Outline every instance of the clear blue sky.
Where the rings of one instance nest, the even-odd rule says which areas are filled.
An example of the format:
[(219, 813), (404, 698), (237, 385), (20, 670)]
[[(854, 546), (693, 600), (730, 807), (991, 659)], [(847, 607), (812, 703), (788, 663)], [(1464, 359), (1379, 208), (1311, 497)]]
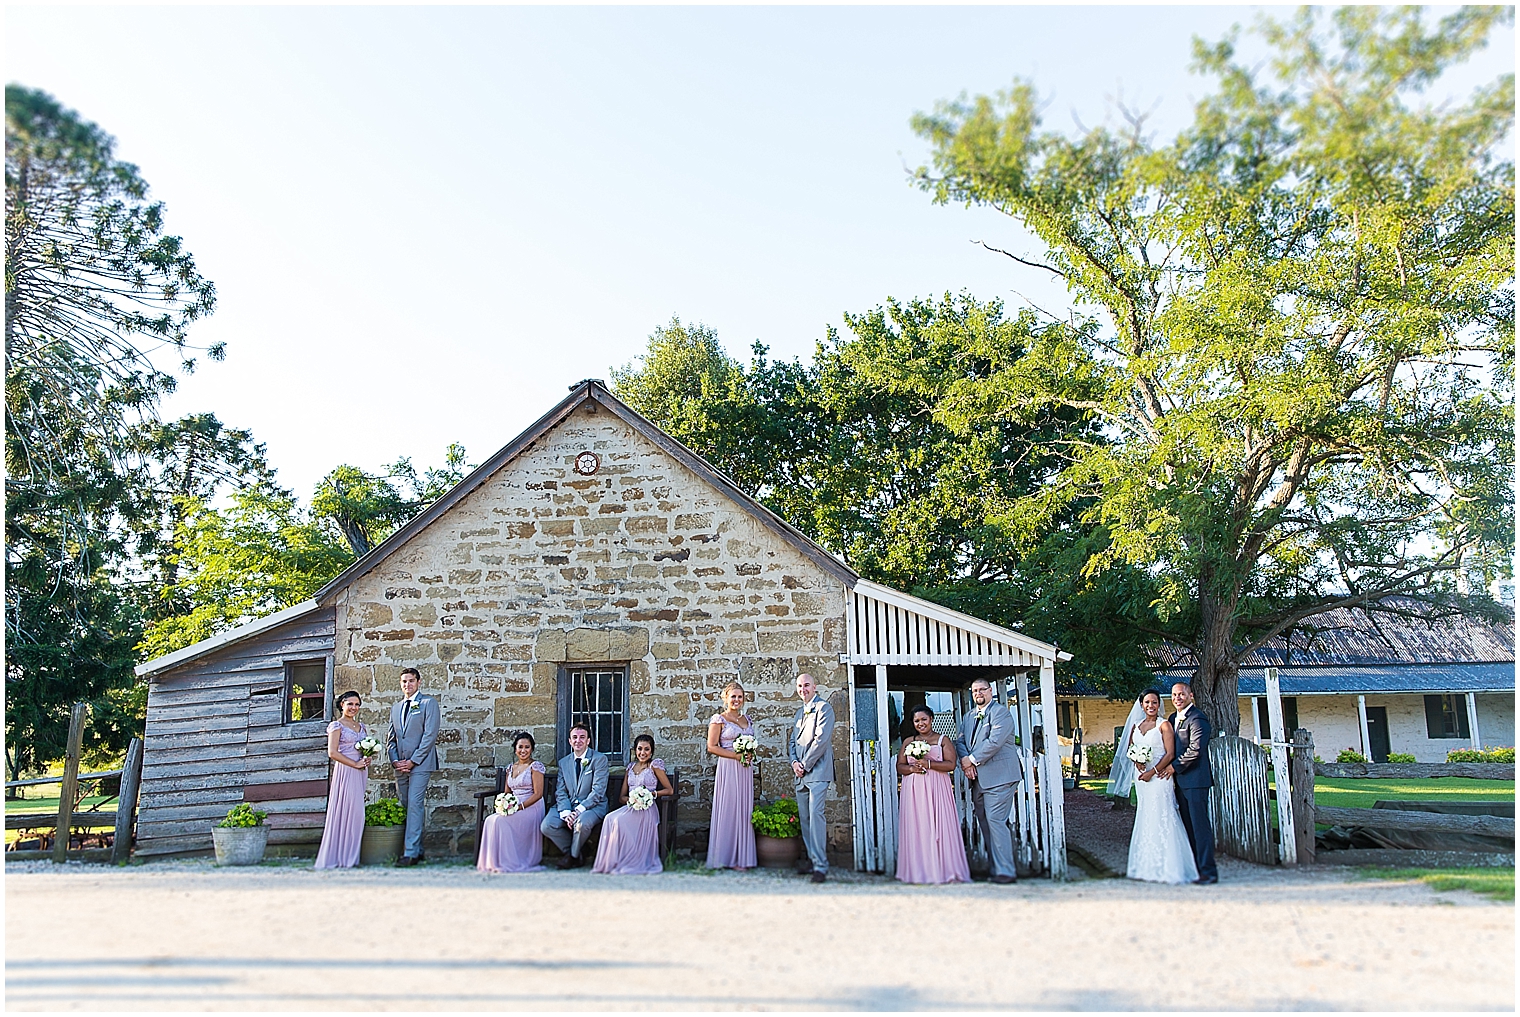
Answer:
[[(303, 496), (340, 461), (374, 469), (402, 454), (431, 465), (455, 439), (479, 462), (561, 398), (571, 383), (630, 361), (670, 316), (708, 323), (741, 358), (757, 338), (779, 355), (808, 357), (830, 323), (885, 300), (954, 291), (1060, 305), (1064, 296), (1041, 277), (971, 245), (974, 239), (1029, 249), (1007, 220), (991, 211), (937, 208), (905, 178), (927, 155), (907, 120), (942, 97), (997, 90), (1023, 75), (1049, 96), (1048, 125), (1102, 122), (1116, 94), (1147, 110), (1163, 136), (1181, 127), (1209, 83), (1186, 73), (1191, 35), (1215, 39), (1254, 10), (1216, 7), (720, 8), (7, 8), (6, 12), (6, 80), (44, 89), (118, 137), (120, 157), (136, 162), (219, 293), (219, 311), (191, 334), (202, 343), (227, 342), (226, 363), (206, 363), (163, 408), (166, 416), (208, 410), (264, 440), (284, 482)], [(1513, 33), (1505, 32), (1459, 85), (1513, 69)]]

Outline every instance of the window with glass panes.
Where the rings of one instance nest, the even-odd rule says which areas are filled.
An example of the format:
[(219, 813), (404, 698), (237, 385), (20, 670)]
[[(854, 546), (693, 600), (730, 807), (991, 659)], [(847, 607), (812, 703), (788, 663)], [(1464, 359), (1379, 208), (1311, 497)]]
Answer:
[(1470, 739), (1465, 697), (1457, 695), (1425, 695), (1424, 699), (1427, 719), (1427, 736), (1432, 739)]
[(326, 720), (326, 693), (327, 671), (325, 659), (303, 661), (286, 661), (285, 666), (286, 677), (285, 700), (285, 723)]
[(578, 723), (586, 725), (592, 733), (592, 747), (608, 756), (613, 764), (625, 764), (625, 749), (628, 739), (628, 687), (626, 666), (601, 666), (567, 669), (564, 673), (565, 679), (561, 686), (559, 739), (561, 756), (569, 752), (568, 734), (571, 726)]

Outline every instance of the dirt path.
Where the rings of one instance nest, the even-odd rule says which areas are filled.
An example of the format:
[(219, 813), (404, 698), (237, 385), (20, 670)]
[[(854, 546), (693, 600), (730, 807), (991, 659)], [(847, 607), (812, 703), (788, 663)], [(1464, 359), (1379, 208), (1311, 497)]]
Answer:
[(1363, 881), (1344, 870), (1252, 870), (1215, 887), (1162, 887), (1111, 879), (919, 888), (849, 874), (818, 888), (781, 873), (601, 877), (583, 871), (489, 878), (463, 866), (316, 872), (295, 863), (230, 871), (198, 861), (117, 868), (29, 863), (6, 866), (6, 1004), (8, 1009), (507, 1009), (1119, 1009), (1514, 1009), (1515, 908), (1462, 893), (1437, 894), (1420, 884)]

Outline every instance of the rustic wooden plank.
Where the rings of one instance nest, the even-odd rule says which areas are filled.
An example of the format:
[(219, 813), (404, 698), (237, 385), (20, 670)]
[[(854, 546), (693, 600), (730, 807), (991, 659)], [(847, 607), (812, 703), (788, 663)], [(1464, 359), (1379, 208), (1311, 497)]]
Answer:
[(145, 724), (145, 735), (148, 739), (193, 733), (203, 733), (209, 736), (222, 732), (244, 732), (248, 726), (248, 716), (242, 712), (230, 715), (223, 711), (214, 716), (181, 718), (157, 716), (148, 718)]
[(334, 651), (335, 639), (330, 629), (325, 633), (292, 636), (264, 642), (255, 640), (231, 645), (152, 677), (153, 684), (168, 687), (181, 687), (214, 675), (233, 673), (268, 665), (269, 661), (276, 659), (316, 659)]
[(1318, 857), (1319, 864), (1389, 866), (1399, 868), (1515, 867), (1515, 853), (1396, 849), (1345, 849), (1321, 852)]
[(1506, 781), (1513, 782), (1515, 778), (1515, 764), (1483, 763), (1385, 763), (1347, 764), (1315, 762), (1315, 774), (1320, 777), (1344, 779), (1368, 778), (1389, 779), (1428, 779), (1450, 777)]
[(151, 750), (145, 755), (144, 766), (144, 781), (166, 777), (173, 779), (200, 776), (213, 776), (243, 772), (243, 762), (240, 757), (231, 755), (201, 763), (172, 763), (160, 764), (152, 757)]
[(1315, 814), (1316, 822), (1323, 825), (1358, 826), (1387, 829), (1416, 830), (1479, 834), (1514, 838), (1516, 820), (1504, 817), (1456, 815), (1382, 809), (1365, 809), (1319, 806)]
[[(5, 830), (52, 830), (57, 828), (58, 817), (56, 813), (12, 813), (5, 816)], [(113, 828), (115, 824), (115, 813), (73, 813), (70, 820), (70, 828), (75, 829), (106, 829)]]
[(268, 842), (272, 846), (307, 845), (317, 845), (321, 842), (322, 829), (320, 825), (315, 827), (300, 827), (280, 829), (271, 829)]
[[(109, 861), (112, 853), (112, 849), (89, 848), (69, 850), (65, 853), (67, 860), (75, 860), (91, 862), (102, 862)], [(3, 857), (8, 862), (52, 859), (55, 852), (51, 850), (27, 850), (4, 851)]]
[(70, 826), (78, 785), (78, 775), (84, 723), (88, 712), (88, 706), (84, 703), (76, 703), (72, 707), (66, 745), (65, 761), (55, 828), (56, 834), (52, 854), (53, 862), (63, 864), (66, 858)]
[(294, 782), (321, 782), (325, 785), (328, 778), (328, 771), (325, 761), (320, 765), (300, 767), (288, 767), (250, 772), (248, 784), (284, 784)]
[(158, 702), (147, 716), (148, 723), (171, 721), (187, 721), (223, 717), (242, 717), (246, 711), (245, 697), (240, 695), (230, 699), (226, 696), (207, 697), (203, 692), (201, 695), (174, 702)]
[(214, 849), (209, 828), (199, 833), (152, 836), (145, 830), (140, 829), (135, 854), (141, 857), (187, 853), (205, 853)]
[(1289, 764), (1291, 777), (1292, 813), (1295, 829), (1295, 845), (1299, 864), (1314, 864), (1316, 851), (1315, 836), (1315, 809), (1313, 764), (1314, 746), (1311, 732), (1299, 727), (1293, 733), (1293, 746)]
[(170, 772), (154, 776), (151, 780), (145, 775), (142, 794), (144, 798), (155, 798), (163, 794), (194, 793), (209, 792), (216, 789), (236, 788), (240, 800), (241, 788), (248, 782), (241, 771), (230, 771), (225, 769), (213, 774), (183, 776)]
[(1210, 740), (1208, 751), (1215, 782), (1209, 797), (1211, 817), (1214, 823), (1217, 848), (1231, 855), (1261, 864), (1274, 864), (1276, 845), (1270, 829), (1266, 755), (1259, 747), (1247, 740), (1228, 736), (1219, 736)]
[(170, 807), (174, 806), (207, 803), (215, 803), (229, 806), (242, 801), (241, 784), (233, 786), (204, 788), (168, 793), (161, 793), (148, 796), (145, 792), (140, 795), (139, 811), (150, 803), (155, 807)]
[(177, 745), (170, 747), (156, 746), (151, 754), (152, 765), (159, 768), (159, 772), (170, 764), (193, 763), (231, 759), (243, 759), (247, 754), (244, 745)]
[(271, 813), (265, 822), (272, 830), (313, 829), (321, 830), (325, 823), (326, 811), (304, 811), (285, 813)]
[(141, 826), (188, 820), (220, 821), (232, 806), (240, 803), (202, 802), (182, 805), (146, 807), (140, 808), (138, 821)]
[(313, 779), (275, 783), (248, 784), (244, 789), (244, 802), (270, 802), (288, 799), (305, 798), (316, 796), (325, 798), (328, 790), (328, 781), (325, 777), (321, 779)]
[(257, 689), (270, 685), (279, 688), (280, 681), (278, 677), (272, 680), (255, 680), (251, 678), (245, 680), (229, 681), (219, 686), (211, 687), (151, 689), (148, 708), (150, 714), (158, 709), (204, 704), (213, 701), (222, 703), (226, 709), (241, 708)]
[(249, 725), (248, 743), (285, 743), (308, 740), (313, 744), (319, 744), (325, 748), (327, 736), (326, 732), (327, 722), (321, 721), (301, 721), (286, 725)]
[[(29, 786), (37, 786), (62, 782), (62, 776), (58, 775), (11, 782), (5, 784), (6, 789)], [(77, 779), (81, 783), (92, 780), (121, 775), (122, 770), (110, 770), (78, 775)]]

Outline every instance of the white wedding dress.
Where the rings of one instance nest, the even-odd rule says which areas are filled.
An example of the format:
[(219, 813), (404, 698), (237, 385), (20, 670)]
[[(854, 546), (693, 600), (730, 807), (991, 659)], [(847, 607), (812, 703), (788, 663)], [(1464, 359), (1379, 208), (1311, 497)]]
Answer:
[[(1166, 883), (1192, 882), (1199, 877), (1191, 845), (1180, 817), (1172, 779), (1154, 776), (1148, 781), (1134, 780), (1137, 801), (1135, 821), (1128, 854), (1127, 878)], [(1159, 723), (1148, 732), (1142, 734), (1138, 727), (1133, 730), (1131, 743), (1151, 748), (1151, 761), (1158, 761), (1166, 753)], [(1121, 762), (1133, 768), (1134, 764), (1125, 755)]]

